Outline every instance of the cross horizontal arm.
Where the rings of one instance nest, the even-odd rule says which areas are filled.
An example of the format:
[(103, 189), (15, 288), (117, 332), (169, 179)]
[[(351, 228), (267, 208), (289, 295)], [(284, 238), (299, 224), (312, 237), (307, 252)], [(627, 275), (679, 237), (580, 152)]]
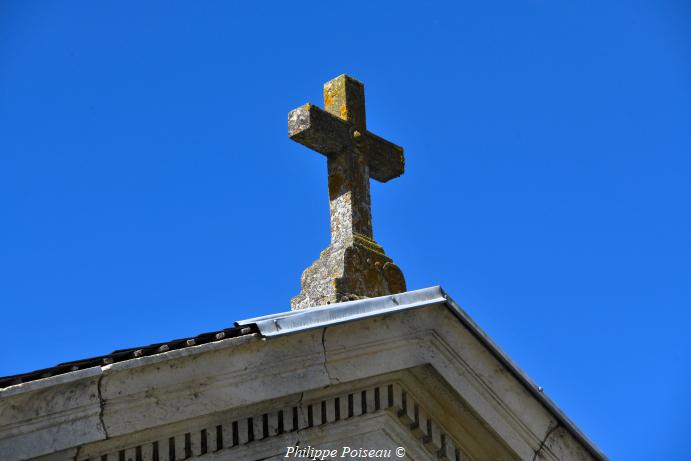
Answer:
[[(353, 141), (352, 129), (349, 123), (311, 104), (306, 104), (288, 113), (289, 137), (309, 148), (328, 156), (342, 151), (352, 145)], [(371, 177), (381, 182), (385, 182), (402, 175), (404, 171), (404, 165), (403, 148), (367, 131), (364, 137), (364, 143), (367, 147), (367, 157)]]
[(386, 182), (400, 176), (404, 173), (404, 161), (403, 148), (367, 131), (366, 136), (366, 141), (368, 145), (368, 161), (370, 172), (370, 176), (374, 179), (381, 182)]
[(328, 156), (342, 151), (352, 144), (352, 137), (348, 123), (311, 104), (306, 104), (288, 113), (288, 119), (289, 137), (311, 149)]

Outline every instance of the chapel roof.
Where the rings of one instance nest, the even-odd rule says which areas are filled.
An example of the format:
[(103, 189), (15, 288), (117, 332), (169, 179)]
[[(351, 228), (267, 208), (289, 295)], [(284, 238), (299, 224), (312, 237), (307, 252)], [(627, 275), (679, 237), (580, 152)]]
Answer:
[(374, 317), (383, 317), (398, 312), (442, 305), (446, 307), (458, 320), (510, 374), (514, 376), (534, 398), (544, 406), (590, 453), (596, 460), (607, 461), (607, 457), (561, 410), (508, 356), (440, 286), (427, 288), (391, 295), (344, 302), (302, 310), (296, 310), (238, 321), (234, 327), (147, 346), (118, 350), (106, 355), (59, 364), (53, 367), (13, 376), (0, 377), (0, 389), (15, 385), (89, 368), (93, 368), (143, 357), (164, 354), (170, 351), (204, 345), (202, 349), (215, 342), (254, 334), (266, 338), (288, 335)]
[(0, 377), (0, 389), (15, 385), (89, 368), (107, 365), (137, 358), (160, 354), (170, 351), (199, 345), (250, 334), (257, 332), (255, 327), (249, 325), (222, 329), (217, 331), (203, 333), (192, 337), (182, 338), (138, 347), (116, 350), (108, 354), (63, 363), (47, 368), (10, 376)]

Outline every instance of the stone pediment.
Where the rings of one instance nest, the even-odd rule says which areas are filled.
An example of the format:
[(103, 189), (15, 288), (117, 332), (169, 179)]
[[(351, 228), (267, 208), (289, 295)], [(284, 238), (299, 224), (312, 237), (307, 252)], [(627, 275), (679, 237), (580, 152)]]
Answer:
[(134, 435), (122, 436), (83, 446), (74, 459), (86, 461), (118, 460), (133, 461), (168, 461), (180, 459), (227, 460), (285, 458), (288, 446), (338, 451), (338, 459), (349, 459), (348, 446), (354, 455), (360, 448), (392, 451), (390, 459), (395, 458), (395, 450), (401, 446), (408, 453), (406, 459), (478, 460), (483, 459), (508, 460), (518, 459), (471, 411), (430, 367), (412, 369), (343, 384), (188, 420), (181, 423), (166, 425)]
[(0, 451), (8, 461), (44, 456), (43, 460), (98, 461), (170, 461), (194, 458), (214, 460), (279, 458), (288, 446), (336, 447), (348, 443), (374, 447), (404, 446), (410, 459), (458, 459), (491, 460), (536, 459), (565, 460), (606, 459), (441, 290), (436, 288), (244, 321), (240, 325), (252, 325), (257, 333), (71, 373), (14, 386), (0, 391)]

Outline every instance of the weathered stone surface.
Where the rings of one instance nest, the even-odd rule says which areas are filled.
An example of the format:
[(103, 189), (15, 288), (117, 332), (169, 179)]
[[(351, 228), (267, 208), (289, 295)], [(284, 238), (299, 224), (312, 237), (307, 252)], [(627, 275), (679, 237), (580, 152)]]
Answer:
[(381, 296), (405, 291), (405, 282), (402, 272), (374, 241), (356, 235), (350, 240), (346, 240), (344, 245), (331, 245), (322, 252), (319, 259), (304, 271), (301, 280), (303, 291), (291, 301), (296, 309), (370, 297)]
[(291, 300), (292, 309), (300, 309), (342, 301), (405, 292), (406, 286), (402, 272), (373, 239), (369, 182), (370, 177), (384, 182), (403, 174), (404, 164), (402, 148), (367, 131), (366, 123), (364, 85), (351, 77), (342, 75), (324, 85), (324, 111), (309, 103), (290, 112), (288, 117), (289, 135), (293, 140), (327, 156), (331, 230), (331, 243), (321, 254), (320, 258), (304, 271), (301, 280), (302, 292)]
[[(351, 126), (346, 122), (313, 105), (308, 103), (290, 112), (288, 117), (289, 135), (291, 139), (327, 156), (338, 153), (349, 148), (353, 136)], [(400, 176), (404, 173), (404, 159), (402, 147), (392, 143), (366, 130), (364, 136), (368, 151), (368, 163), (371, 178), (381, 182), (386, 182)]]

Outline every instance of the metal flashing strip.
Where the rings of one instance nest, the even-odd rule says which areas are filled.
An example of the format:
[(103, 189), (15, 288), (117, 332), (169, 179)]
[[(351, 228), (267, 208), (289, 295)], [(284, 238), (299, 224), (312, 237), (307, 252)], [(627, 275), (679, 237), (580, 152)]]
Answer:
[(271, 337), (326, 327), (347, 322), (385, 315), (391, 313), (443, 303), (480, 343), (484, 345), (497, 360), (508, 369), (511, 373), (560, 423), (566, 429), (587, 449), (594, 458), (603, 461), (608, 461), (607, 457), (558, 407), (509, 357), (439, 285), (433, 287), (387, 296), (346, 302), (302, 310), (287, 312), (248, 319), (236, 322), (236, 326), (255, 326), (262, 336)]
[(245, 326), (256, 325), (261, 335), (268, 337), (283, 335), (301, 331), (309, 330), (372, 317), (381, 316), (389, 313), (446, 302), (443, 290), (438, 286), (429, 288), (380, 297), (346, 302), (249, 319), (236, 322), (236, 326)]

